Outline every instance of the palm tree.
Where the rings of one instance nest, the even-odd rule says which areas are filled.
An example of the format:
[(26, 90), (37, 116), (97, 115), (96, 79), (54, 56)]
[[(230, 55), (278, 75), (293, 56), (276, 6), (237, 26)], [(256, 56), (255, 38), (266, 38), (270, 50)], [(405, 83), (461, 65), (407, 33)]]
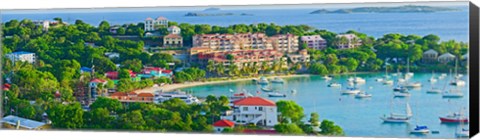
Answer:
[(225, 71), (225, 67), (222, 63), (218, 63), (216, 69), (217, 75), (219, 76), (223, 76)]
[(343, 37), (338, 37), (334, 39), (333, 44), (334, 44), (338, 47), (344, 46), (349, 43), (349, 41), (346, 37), (342, 36)]
[(215, 65), (214, 61), (210, 60), (209, 60), (207, 65), (206, 68), (209, 73), (213, 72), (215, 69)]
[(264, 74), (266, 72), (269, 66), (268, 66), (267, 62), (263, 61), (261, 67), (261, 68)]

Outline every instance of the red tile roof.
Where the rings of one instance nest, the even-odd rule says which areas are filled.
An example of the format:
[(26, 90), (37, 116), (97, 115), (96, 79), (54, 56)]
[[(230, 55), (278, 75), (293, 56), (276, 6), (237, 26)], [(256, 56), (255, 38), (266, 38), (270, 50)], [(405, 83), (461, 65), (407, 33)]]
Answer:
[(99, 83), (103, 83), (107, 81), (105, 80), (96, 78), (92, 80), (89, 82)]
[(243, 133), (248, 134), (276, 134), (278, 133), (274, 130), (249, 130), (247, 129), (243, 131)]
[(234, 127), (235, 123), (228, 120), (220, 120), (216, 122), (213, 124), (213, 126), (218, 127)]
[(112, 96), (127, 96), (127, 94), (123, 92), (116, 92), (111, 95)]
[(169, 34), (164, 37), (165, 38), (183, 38), (179, 35), (175, 34)]
[(171, 70), (163, 70), (162, 73), (171, 73), (173, 71)]
[(151, 93), (141, 93), (136, 96), (140, 97), (153, 97), (155, 96)]
[(276, 106), (275, 102), (259, 97), (250, 97), (241, 99), (238, 100), (233, 102), (235, 106)]

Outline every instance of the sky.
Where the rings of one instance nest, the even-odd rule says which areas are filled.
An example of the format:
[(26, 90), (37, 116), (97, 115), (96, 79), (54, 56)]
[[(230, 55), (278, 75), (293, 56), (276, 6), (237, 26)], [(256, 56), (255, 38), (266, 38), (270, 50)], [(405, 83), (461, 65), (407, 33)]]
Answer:
[(296, 5), (250, 5), (228, 6), (203, 6), (187, 7), (183, 6), (171, 7), (166, 6), (164, 7), (157, 7), (123, 8), (99, 8), (67, 9), (48, 9), (26, 10), (2, 10), (1, 13), (4, 14), (32, 14), (39, 13), (37, 14), (50, 13), (75, 13), (98, 12), (133, 12), (156, 11), (201, 11), (207, 8), (214, 7), (219, 8), (223, 10), (242, 10), (249, 9), (247, 10), (266, 9), (335, 9), (344, 8), (367, 7), (387, 7), (407, 5), (437, 6), (441, 7), (464, 6), (468, 6), (468, 2), (462, 1), (457, 2), (419, 2), (411, 3), (413, 2), (403, 3), (363, 3), (341, 4), (312, 4), (306, 5), (307, 4)]

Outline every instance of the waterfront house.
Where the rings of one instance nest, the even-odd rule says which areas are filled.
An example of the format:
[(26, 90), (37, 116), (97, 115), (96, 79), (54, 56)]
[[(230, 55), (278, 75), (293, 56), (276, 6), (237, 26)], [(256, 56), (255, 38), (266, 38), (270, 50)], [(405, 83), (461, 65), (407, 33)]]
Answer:
[(183, 45), (183, 40), (182, 36), (181, 36), (177, 34), (170, 34), (163, 37), (163, 46), (166, 47), (182, 47)]
[(171, 26), (167, 29), (169, 33), (170, 34), (174, 34), (179, 35), (181, 33), (181, 29), (179, 27), (175, 26)]
[(5, 128), (13, 128), (27, 130), (39, 130), (48, 129), (49, 127), (50, 126), (45, 123), (41, 122), (24, 118), (12, 115), (9, 115), (0, 120), (1, 124), (2, 122), (2, 127)]
[[(219, 63), (223, 64), (224, 66), (228, 66), (232, 64), (236, 65), (240, 68), (241, 68), (246, 65), (252, 64), (256, 64), (257, 66), (261, 66), (264, 61), (267, 65), (271, 65), (275, 63), (282, 63), (282, 66), (286, 66), (286, 58), (282, 56), (284, 54), (275, 50), (238, 50), (236, 51), (215, 52), (207, 53), (201, 53), (197, 54), (197, 60), (195, 63), (205, 66), (207, 65), (209, 60), (211, 60), (218, 64)], [(230, 55), (234, 57), (231, 61), (226, 56)]]
[(441, 63), (447, 63), (455, 60), (456, 57), (452, 54), (450, 53), (445, 53), (443, 54), (438, 57), (438, 61)]
[(432, 49), (430, 49), (426, 51), (423, 54), (422, 60), (425, 64), (426, 63), (436, 62), (438, 58), (438, 52)]
[(340, 34), (336, 36), (336, 40), (337, 40), (335, 44), (336, 45), (338, 49), (348, 49), (357, 47), (361, 45), (361, 40), (354, 34)]
[(153, 103), (154, 99), (154, 95), (151, 93), (143, 93), (127, 92), (129, 93), (123, 92), (117, 92), (110, 95), (110, 98), (114, 99), (118, 99), (120, 102), (125, 103), (134, 102), (149, 103)]
[(310, 36), (302, 36), (301, 39), (302, 43), (307, 45), (308, 48), (310, 48), (318, 50), (325, 49), (327, 46), (327, 41), (324, 39), (319, 35), (312, 35)]
[(50, 22), (47, 20), (36, 20), (32, 21), (36, 26), (41, 27), (42, 27), (43, 32), (44, 31), (48, 31), (48, 30), (50, 26)]
[(146, 67), (142, 69), (141, 74), (142, 78), (155, 78), (162, 77), (162, 76), (170, 78), (173, 74), (174, 73), (170, 70), (167, 70), (162, 68), (156, 67)]
[(245, 98), (233, 101), (233, 110), (228, 111), (224, 113), (221, 117), (221, 119), (226, 119), (235, 122), (235, 124), (253, 124), (263, 126), (272, 127), (278, 123), (277, 114), (277, 108), (275, 102), (269, 100), (261, 97), (249, 97)]
[(220, 120), (216, 122), (213, 124), (214, 128), (214, 132), (216, 133), (220, 133), (226, 128), (233, 128), (235, 124), (235, 123), (225, 119), (221, 119), (223, 120)]
[(159, 17), (155, 19), (153, 19), (149, 17), (146, 19), (145, 20), (145, 28), (144, 28), (146, 32), (152, 31), (157, 30), (155, 29), (159, 26), (163, 26), (166, 27), (168, 26), (168, 22), (167, 18), (163, 17), (159, 16), (161, 17)]
[(290, 60), (293, 64), (301, 62), (299, 63), (306, 63), (310, 62), (310, 55), (308, 55), (308, 51), (305, 49), (298, 52), (300, 53), (297, 54), (289, 54), (287, 55)]
[(27, 62), (33, 64), (34, 64), (36, 60), (36, 56), (35, 53), (28, 52), (22, 51), (18, 51), (20, 52), (15, 52), (7, 54), (6, 53), (6, 57), (12, 61), (13, 62), (21, 61), (23, 62)]

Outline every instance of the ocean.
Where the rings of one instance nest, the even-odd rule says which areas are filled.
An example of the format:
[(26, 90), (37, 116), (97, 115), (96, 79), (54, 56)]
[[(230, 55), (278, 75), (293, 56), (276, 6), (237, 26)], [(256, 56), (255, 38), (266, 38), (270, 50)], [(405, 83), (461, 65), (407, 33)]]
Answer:
[[(82, 20), (97, 27), (102, 20), (108, 21), (111, 25), (118, 24), (125, 24), (142, 22), (148, 17), (155, 18), (159, 16), (165, 17), (172, 21), (180, 23), (201, 24), (205, 24), (225, 26), (237, 24), (275, 23), (281, 25), (294, 25), (305, 24), (320, 29), (324, 29), (338, 33), (342, 33), (351, 30), (355, 30), (377, 38), (389, 33), (413, 34), (422, 36), (430, 34), (439, 35), (442, 41), (455, 40), (457, 41), (468, 42), (468, 7), (462, 7), (460, 11), (425, 13), (365, 13), (343, 14), (308, 14), (316, 9), (309, 8), (303, 9), (239, 9), (214, 11), (220, 13), (232, 13), (235, 15), (229, 16), (205, 16), (201, 17), (183, 16), (189, 12), (200, 12), (197, 10), (173, 10), (169, 11), (165, 10), (151, 11), (122, 11), (120, 8), (110, 12), (105, 10), (93, 9), (86, 10), (81, 12), (62, 11), (49, 12), (44, 10), (41, 12), (36, 11), (24, 12), (7, 11), (2, 13), (2, 21), (5, 22), (14, 19), (20, 20), (24, 19), (39, 20), (53, 20), (53, 18), (58, 17), (69, 23), (73, 23), (78, 19)], [(252, 14), (247, 16), (240, 15), (241, 13)]]

